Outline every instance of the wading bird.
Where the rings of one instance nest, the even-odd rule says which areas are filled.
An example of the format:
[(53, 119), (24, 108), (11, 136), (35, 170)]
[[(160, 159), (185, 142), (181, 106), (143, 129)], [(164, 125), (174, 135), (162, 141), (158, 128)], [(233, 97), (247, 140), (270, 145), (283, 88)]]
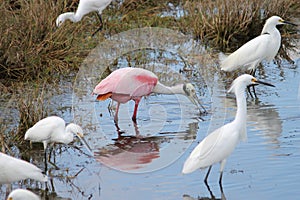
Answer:
[(94, 88), (93, 93), (98, 95), (96, 99), (102, 101), (110, 98), (117, 102), (116, 112), (114, 118), (116, 124), (118, 120), (118, 112), (120, 103), (125, 103), (131, 100), (135, 101), (135, 105), (132, 120), (136, 122), (137, 111), (140, 100), (144, 96), (150, 95), (151, 93), (166, 94), (179, 94), (186, 95), (190, 100), (194, 104), (200, 109), (200, 105), (205, 112), (206, 112), (204, 108), (201, 104), (196, 95), (195, 88), (191, 83), (181, 84), (170, 87), (166, 86), (162, 84), (158, 81), (158, 77), (152, 72), (141, 68), (135, 68), (127, 67), (116, 70), (104, 79)]
[(41, 172), (43, 171), (34, 165), (26, 161), (19, 159), (15, 158), (0, 152), (0, 184), (6, 184), (26, 179), (33, 179), (37, 181), (46, 182), (49, 178)]
[(69, 19), (70, 20), (73, 22), (77, 22), (81, 20), (85, 15), (91, 12), (95, 12), (96, 11), (100, 21), (100, 27), (91, 35), (94, 36), (98, 31), (102, 30), (103, 26), (103, 23), (101, 15), (103, 10), (110, 4), (112, 0), (80, 0), (79, 3), (76, 13), (72, 12), (67, 12), (59, 15), (56, 20), (56, 24), (58, 27), (62, 25), (60, 24), (63, 24), (65, 20)]
[(234, 92), (236, 97), (237, 106), (237, 110), (235, 118), (232, 122), (225, 125), (219, 128), (204, 138), (195, 148), (185, 162), (182, 171), (185, 174), (190, 173), (200, 168), (201, 169), (209, 168), (204, 181), (207, 185), (207, 179), (209, 175), (212, 165), (216, 163), (220, 162), (220, 174), (219, 183), (221, 187), (223, 171), (225, 166), (227, 157), (231, 154), (236, 146), (240, 140), (245, 140), (247, 136), (246, 129), (247, 107), (246, 101), (245, 92), (246, 87), (252, 84), (262, 84), (274, 87), (272, 84), (266, 83), (259, 81), (251, 75), (245, 74), (235, 79), (231, 87), (228, 92)]
[(9, 195), (7, 199), (8, 200), (41, 200), (39, 199), (41, 198), (32, 192), (28, 190), (24, 189), (16, 189), (12, 191)]
[(25, 134), (25, 140), (29, 140), (33, 142), (42, 142), (44, 147), (45, 155), (45, 171), (47, 171), (47, 166), (46, 164), (47, 160), (46, 151), (48, 143), (62, 143), (67, 144), (73, 141), (74, 135), (78, 136), (81, 141), (86, 145), (87, 145), (83, 137), (83, 132), (82, 128), (78, 125), (73, 123), (71, 123), (66, 126), (65, 125), (65, 121), (61, 118), (57, 116), (51, 116), (43, 119), (37, 122), (33, 127), (29, 128)]
[[(221, 70), (229, 72), (239, 69), (250, 70), (250, 74), (254, 76), (256, 69), (257, 65), (264, 60), (268, 62), (274, 59), (280, 47), (281, 43), (281, 35), (276, 26), (283, 24), (288, 24), (296, 26), (297, 25), (284, 20), (280, 17), (276, 16), (271, 16), (273, 17), (268, 18), (266, 22), (260, 35), (246, 43), (226, 58), (221, 62)], [(253, 92), (256, 97), (255, 91), (253, 86)], [(248, 86), (248, 90), (251, 96), (250, 90)]]

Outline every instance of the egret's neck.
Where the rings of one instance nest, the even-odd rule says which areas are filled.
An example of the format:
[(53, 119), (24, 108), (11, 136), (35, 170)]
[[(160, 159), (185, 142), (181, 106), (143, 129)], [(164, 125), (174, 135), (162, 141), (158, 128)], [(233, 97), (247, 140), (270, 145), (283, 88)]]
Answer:
[(71, 20), (72, 22), (76, 22), (80, 21), (83, 16), (80, 15), (76, 13), (72, 12), (69, 12), (61, 14), (63, 15), (64, 21), (67, 19)]
[(236, 95), (237, 109), (237, 110), (234, 122), (238, 124), (241, 128), (245, 128), (246, 127), (247, 113), (247, 106), (246, 102), (245, 91), (244, 87), (239, 86), (241, 87), (240, 88), (236, 88), (235, 95)]
[(154, 93), (163, 94), (185, 94), (185, 93), (183, 89), (183, 84), (176, 85), (171, 87), (166, 86), (158, 82), (156, 86), (154, 88), (152, 92)]
[(56, 133), (58, 134), (53, 135), (53, 138), (56, 142), (61, 143), (67, 144), (73, 141), (73, 133), (69, 130), (67, 128), (63, 131), (65, 132)]
[(281, 38), (280, 32), (279, 31), (276, 27), (276, 26), (270, 24), (266, 24), (266, 26), (265, 24), (261, 33), (262, 34), (271, 34), (269, 35), (277, 37)]

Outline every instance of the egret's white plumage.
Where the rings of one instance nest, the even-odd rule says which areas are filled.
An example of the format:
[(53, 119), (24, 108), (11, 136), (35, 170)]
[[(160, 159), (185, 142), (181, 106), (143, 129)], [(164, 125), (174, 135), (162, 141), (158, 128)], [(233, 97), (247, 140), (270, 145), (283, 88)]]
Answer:
[(110, 4), (112, 0), (80, 0), (79, 3), (77, 10), (74, 14), (74, 12), (67, 12), (59, 15), (56, 20), (56, 24), (58, 27), (62, 25), (67, 19), (71, 20), (73, 22), (77, 22), (81, 20), (85, 15), (91, 12), (97, 12), (101, 23), (99, 29), (92, 34), (94, 35), (97, 31), (101, 30), (103, 25), (101, 15), (103, 10)]
[(41, 200), (39, 199), (41, 198), (32, 192), (28, 190), (24, 189), (16, 189), (12, 191), (9, 195), (7, 199), (8, 200)]
[(269, 63), (277, 54), (281, 44), (281, 37), (280, 33), (276, 27), (276, 25), (285, 24), (289, 24), (296, 25), (282, 19), (281, 17), (275, 16), (271, 16), (266, 22), (260, 35), (246, 43), (222, 61), (221, 62), (221, 70), (229, 72), (242, 68), (245, 70), (251, 70), (254, 76), (254, 71), (259, 63), (265, 60)]
[(37, 122), (33, 127), (29, 128), (25, 134), (25, 140), (29, 140), (33, 142), (42, 142), (44, 146), (45, 154), (44, 152), (45, 159), (44, 157), (45, 167), (45, 171), (47, 171), (47, 161), (46, 150), (48, 143), (62, 143), (67, 144), (73, 141), (74, 137), (74, 135), (78, 136), (79, 138), (85, 145), (89, 150), (90, 152), (90, 149), (83, 137), (83, 133), (82, 129), (79, 125), (72, 123), (71, 123), (66, 126), (65, 127), (65, 122), (62, 118), (55, 116), (51, 116), (43, 119)]
[(42, 174), (42, 170), (37, 167), (34, 165), (26, 161), (19, 159), (15, 158), (0, 152), (0, 184), (10, 183), (26, 179), (32, 179), (43, 182), (46, 182), (48, 178), (47, 177), (46, 175)]
[(273, 86), (273, 85), (259, 81), (251, 75), (245, 74), (235, 79), (231, 87), (228, 92), (233, 92), (236, 96), (237, 106), (237, 110), (235, 118), (233, 121), (221, 127), (210, 134), (201, 141), (192, 152), (188, 158), (185, 162), (183, 168), (182, 173), (186, 174), (194, 171), (199, 168), (202, 169), (210, 167), (205, 179), (206, 182), (212, 165), (219, 162), (221, 163), (220, 171), (221, 173), (219, 182), (221, 183), (222, 175), (226, 161), (227, 157), (231, 154), (236, 146), (240, 140), (245, 140), (247, 136), (246, 129), (247, 106), (246, 104), (245, 89), (248, 85), (261, 83), (266, 85)]
[(62, 118), (55, 116), (51, 116), (43, 119), (37, 122), (33, 127), (29, 128), (25, 134), (25, 140), (29, 140), (35, 142), (42, 142), (44, 145), (44, 149), (46, 149), (49, 142), (50, 143), (54, 143), (54, 142), (67, 144), (73, 141), (74, 135), (76, 135), (79, 137), (83, 137), (83, 132), (82, 128), (78, 125), (73, 123), (71, 123), (66, 126), (65, 127), (65, 122)]

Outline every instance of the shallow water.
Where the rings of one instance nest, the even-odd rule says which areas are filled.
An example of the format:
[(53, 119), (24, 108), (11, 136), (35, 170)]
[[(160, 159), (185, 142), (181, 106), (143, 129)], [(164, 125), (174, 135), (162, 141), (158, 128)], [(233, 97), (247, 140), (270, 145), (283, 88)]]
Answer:
[[(33, 189), (45, 199), (200, 199), (216, 197), (226, 199), (293, 199), (299, 195), (300, 161), (300, 61), (299, 51), (290, 55), (296, 64), (290, 64), (283, 60), (280, 66), (266, 63), (257, 71), (257, 78), (274, 84), (276, 87), (257, 86), (258, 99), (247, 98), (248, 111), (247, 124), (248, 142), (241, 142), (227, 161), (223, 177), (223, 195), (218, 185), (219, 165), (213, 166), (209, 179), (210, 192), (203, 181), (206, 171), (199, 171), (186, 175), (181, 174), (183, 163), (195, 146), (209, 133), (234, 118), (236, 106), (234, 95), (225, 93), (234, 77), (220, 73), (218, 66), (217, 55), (212, 55), (187, 37), (166, 31), (159, 32), (146, 30), (139, 32), (135, 31), (111, 38), (107, 44), (102, 44), (89, 56), (72, 84), (73, 91), (66, 89), (66, 93), (53, 97), (53, 104), (61, 106), (60, 113), (69, 122), (74, 121), (82, 126), (85, 131), (86, 139), (92, 150), (93, 157), (78, 140), (70, 145), (58, 145), (53, 159), (59, 170), (50, 165), (48, 174), (51, 179), (47, 185), (48, 191), (44, 191), (45, 187), (32, 181), (14, 184), (13, 188), (21, 187)], [(109, 101), (97, 102), (91, 92), (104, 70), (108, 67), (124, 67), (128, 65), (125, 49), (129, 52), (139, 52), (139, 48), (148, 46), (160, 50), (146, 53), (152, 61), (139, 65), (157, 73), (163, 83), (171, 85), (177, 82), (191, 81), (195, 86), (198, 96), (208, 111), (207, 115), (201, 115), (194, 105), (190, 104), (187, 98), (179, 95), (152, 95), (141, 101), (136, 125), (130, 120), (134, 106), (132, 102), (122, 105), (119, 115), (118, 128), (113, 121), (113, 116), (107, 109)], [(43, 169), (42, 151), (34, 149), (29, 159)], [(112, 48), (121, 41), (125, 42), (119, 51)], [(1, 198), (5, 196), (6, 187), (2, 185), (0, 193)], [(159, 35), (173, 37), (170, 42), (164, 37), (164, 43)], [(117, 66), (111, 64), (116, 57), (119, 61)], [(140, 39), (146, 35), (147, 40), (136, 40), (136, 36)], [(153, 38), (149, 39), (149, 32)], [(133, 62), (133, 66), (139, 66)]]

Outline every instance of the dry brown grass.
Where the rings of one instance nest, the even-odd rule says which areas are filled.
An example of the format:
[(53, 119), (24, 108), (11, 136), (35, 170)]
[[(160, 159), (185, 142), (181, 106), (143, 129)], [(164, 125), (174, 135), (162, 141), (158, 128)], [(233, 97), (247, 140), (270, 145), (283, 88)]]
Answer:
[(82, 48), (78, 48), (79, 43), (83, 42), (75, 38), (80, 38), (79, 26), (71, 26), (67, 23), (63, 28), (59, 29), (55, 28), (55, 18), (61, 13), (64, 0), (53, 1), (43, 0), (19, 0), (9, 1), (7, 0), (0, 3), (0, 10), (1, 14), (0, 19), (0, 75), (3, 79), (5, 77), (23, 79), (31, 78), (35, 79), (44, 74), (48, 75), (57, 72), (65, 72), (72, 68), (77, 67), (76, 57), (83, 52)]
[(189, 26), (182, 26), (183, 32), (192, 32), (195, 37), (205, 41), (212, 46), (216, 46), (222, 48), (227, 47), (238, 42), (243, 43), (253, 37), (259, 35), (265, 21), (269, 17), (273, 15), (278, 15), (284, 18), (291, 5), (295, 4), (295, 0), (276, 0), (272, 1), (264, 0), (217, 0), (213, 1), (207, 0), (203, 0), (199, 1), (187, 1), (183, 7), (186, 11), (186, 15), (182, 21), (183, 24), (189, 24)]
[[(192, 33), (195, 37), (207, 42), (212, 46), (225, 47), (242, 38), (245, 41), (259, 33), (266, 17), (275, 14), (285, 17), (290, 5), (295, 4), (296, 0), (276, 0), (272, 1), (248, 0), (219, 0), (211, 1), (207, 0), (189, 1), (184, 2), (161, 0), (154, 1), (150, 0), (114, 0), (108, 8), (103, 11), (104, 30), (89, 41), (88, 37), (99, 25), (95, 14), (90, 14), (77, 23), (65, 22), (61, 28), (55, 28), (55, 20), (58, 15), (64, 12), (77, 10), (79, 0), (59, 0), (55, 1), (45, 0), (5, 0), (0, 2), (0, 74), (1, 78), (36, 79), (43, 77), (52, 77), (55, 73), (65, 74), (72, 70), (77, 69), (89, 51), (95, 47), (99, 41), (103, 40), (105, 36), (114, 34), (134, 28), (149, 26), (156, 27), (161, 27), (181, 30), (185, 33)], [(184, 9), (185, 16), (178, 18), (171, 16), (161, 16), (162, 12), (170, 10), (169, 3)]]

